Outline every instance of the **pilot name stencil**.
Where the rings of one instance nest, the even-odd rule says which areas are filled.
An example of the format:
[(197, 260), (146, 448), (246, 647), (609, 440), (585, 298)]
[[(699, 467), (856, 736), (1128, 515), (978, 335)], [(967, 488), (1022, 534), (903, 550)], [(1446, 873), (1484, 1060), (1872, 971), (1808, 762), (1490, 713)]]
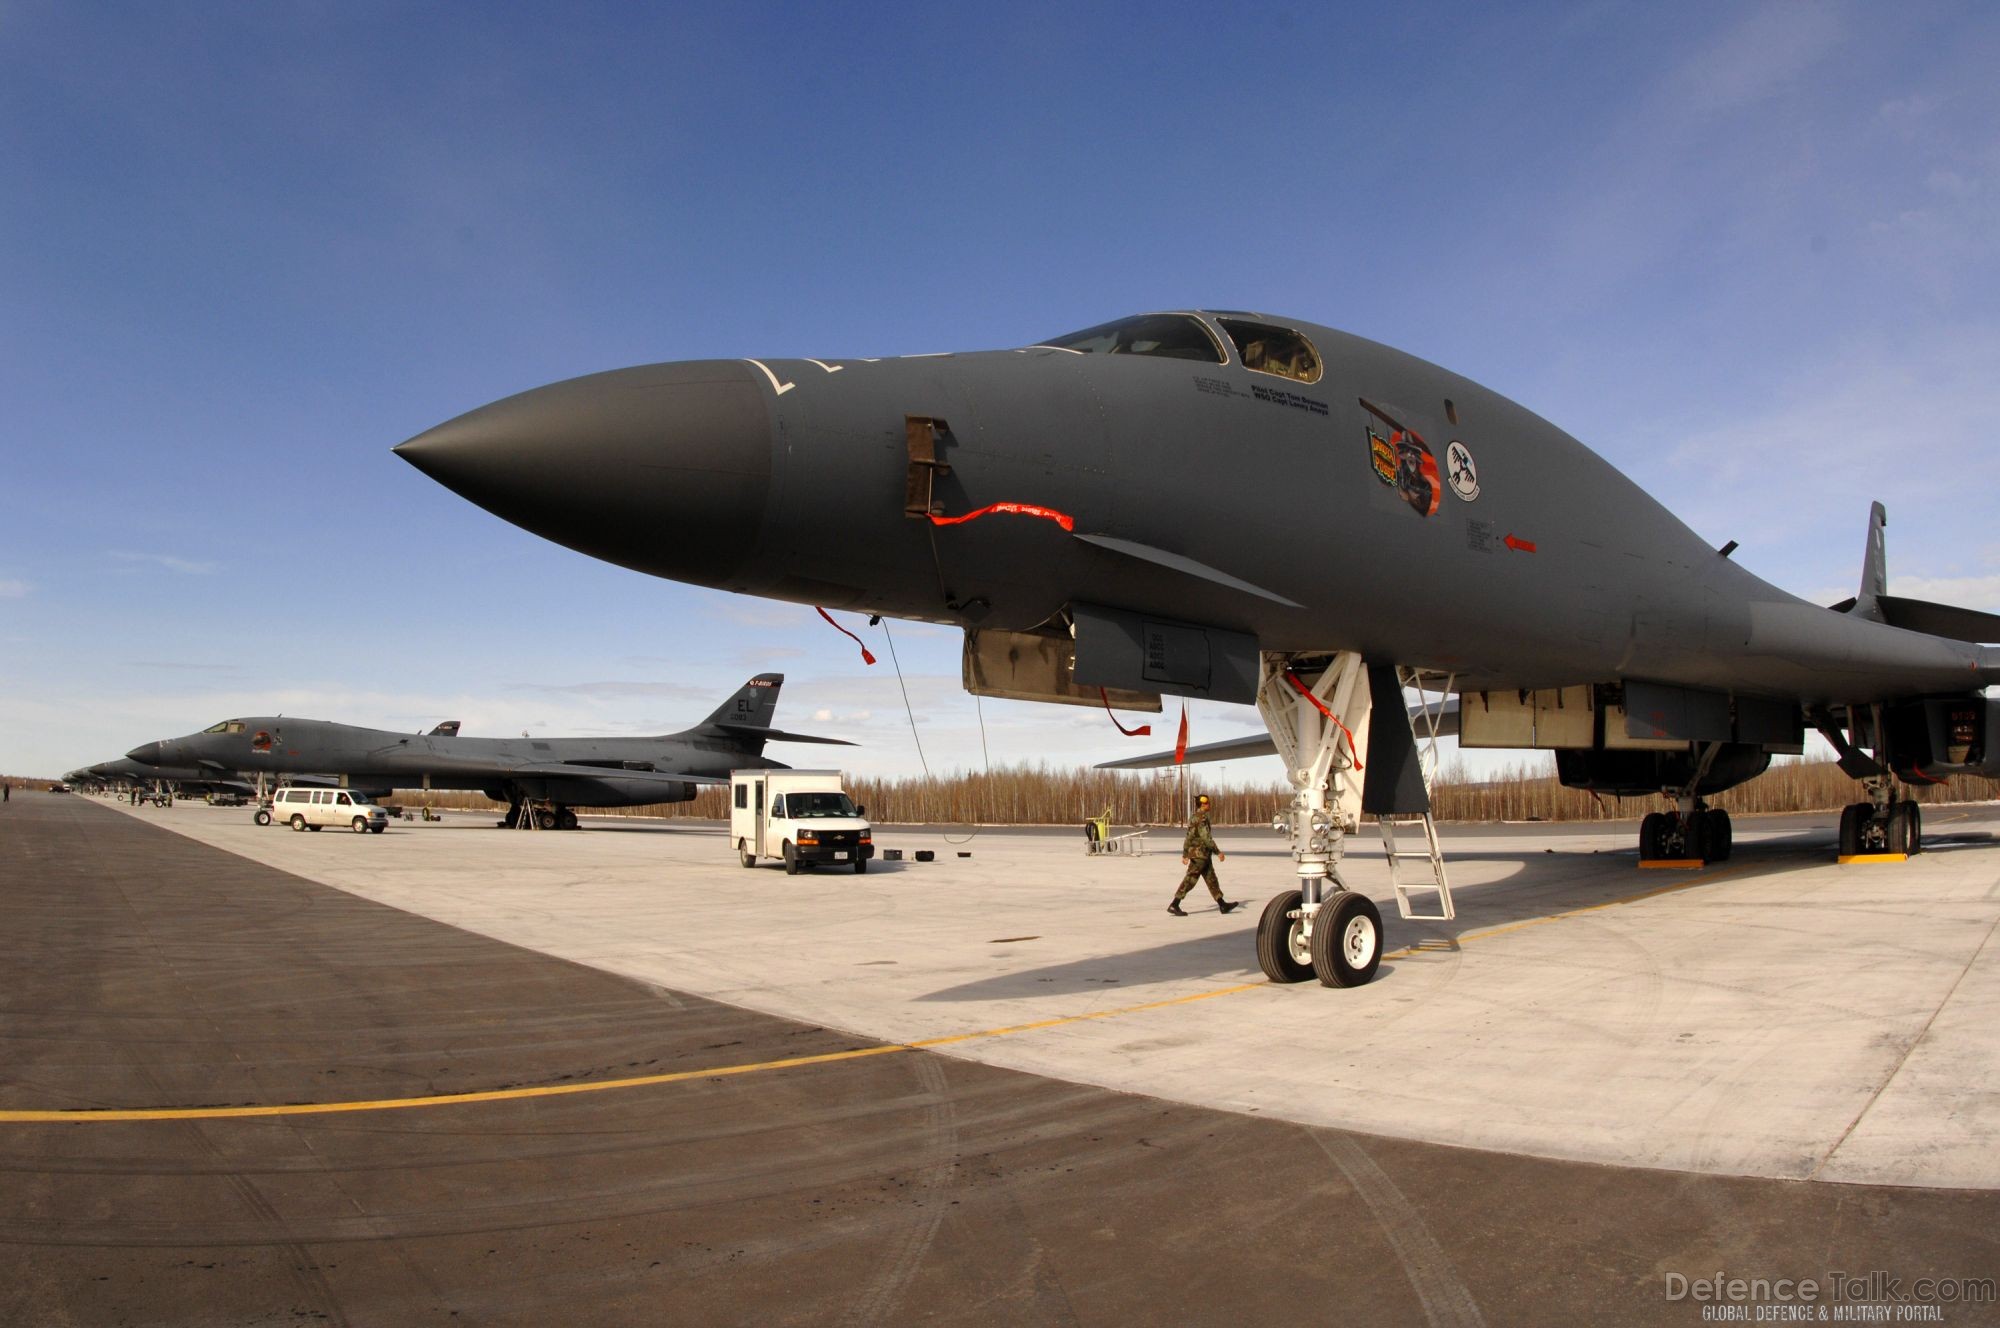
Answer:
[(1324, 402), (1287, 391), (1253, 384), (1252, 393), (1259, 400), (1303, 410), (1319, 415), (1329, 415), (1329, 406)]

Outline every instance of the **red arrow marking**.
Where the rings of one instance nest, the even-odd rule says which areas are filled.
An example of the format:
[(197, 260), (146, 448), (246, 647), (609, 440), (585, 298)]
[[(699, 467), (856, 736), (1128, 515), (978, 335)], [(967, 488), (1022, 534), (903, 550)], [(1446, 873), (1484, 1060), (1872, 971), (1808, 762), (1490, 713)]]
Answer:
[(1532, 553), (1538, 551), (1535, 543), (1519, 539), (1511, 533), (1504, 538), (1505, 545), (1511, 549)]

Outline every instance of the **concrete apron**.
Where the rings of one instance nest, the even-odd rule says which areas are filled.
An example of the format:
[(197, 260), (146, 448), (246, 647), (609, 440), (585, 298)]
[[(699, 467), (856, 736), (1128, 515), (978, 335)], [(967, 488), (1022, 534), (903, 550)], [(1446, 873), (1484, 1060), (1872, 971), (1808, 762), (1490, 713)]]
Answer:
[(1836, 867), (1829, 834), (1739, 820), (1735, 859), (1695, 873), (1639, 872), (1626, 827), (1448, 828), (1445, 839), (1459, 911), (1454, 923), (1400, 922), (1373, 833), (1353, 841), (1345, 875), (1383, 907), (1391, 950), (1373, 984), (1349, 991), (1265, 983), (1254, 962), (1257, 911), (1286, 882), (1290, 863), (1269, 831), (1223, 830), (1225, 894), (1253, 905), (1225, 919), (1198, 889), (1183, 920), (1163, 911), (1180, 877), (1177, 834), (1156, 832), (1149, 858), (1086, 857), (1081, 831), (952, 833), (878, 829), (877, 845), (906, 849), (906, 861), (787, 877), (775, 865), (743, 870), (721, 829), (694, 822), (586, 821), (586, 833), (498, 832), (490, 815), (448, 814), (442, 825), (396, 822), (381, 836), (254, 827), (248, 811), (186, 804), (121, 811), (272, 867), (481, 934), (673, 989), (897, 1043), (1042, 1025), (939, 1047), (947, 1055), (1182, 1102), (1403, 1138), (1573, 1160), (1721, 1174), (1943, 1187), (2000, 1188), (2000, 844), (2000, 807), (1928, 809), (1926, 854), (1900, 865)]

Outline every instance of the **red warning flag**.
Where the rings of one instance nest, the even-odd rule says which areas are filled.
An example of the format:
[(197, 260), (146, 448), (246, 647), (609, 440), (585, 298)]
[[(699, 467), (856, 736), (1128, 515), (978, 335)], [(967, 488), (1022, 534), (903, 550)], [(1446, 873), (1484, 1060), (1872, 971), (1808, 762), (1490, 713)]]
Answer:
[(842, 626), (831, 617), (823, 607), (815, 606), (817, 613), (830, 625), (854, 641), (860, 647), (864, 664), (871, 666), (877, 662), (875, 658), (858, 636)]
[(1327, 708), (1297, 676), (1295, 672), (1287, 671), (1284, 677), (1306, 700), (1335, 726), (1345, 737), (1354, 762), (1354, 769), (1361, 770), (1365, 768), (1353, 734), (1342, 721)]
[(1189, 725), (1187, 708), (1184, 700), (1179, 725), (1179, 730), (1175, 752), (1175, 764), (1183, 764), (1189, 741)]
[(1100, 695), (1103, 701), (1107, 714), (1123, 736), (1150, 736), (1151, 728), (1148, 723), (1128, 730), (1118, 719), (1111, 709), (1106, 689), (1100, 686)]
[(930, 514), (928, 519), (936, 526), (948, 526), (966, 523), (989, 514), (1014, 514), (1041, 518), (1053, 521), (1067, 532), (1074, 532), (1074, 519), (1068, 515), (1051, 508), (1025, 503), (1003, 501), (957, 516), (946, 516), (934, 513)]

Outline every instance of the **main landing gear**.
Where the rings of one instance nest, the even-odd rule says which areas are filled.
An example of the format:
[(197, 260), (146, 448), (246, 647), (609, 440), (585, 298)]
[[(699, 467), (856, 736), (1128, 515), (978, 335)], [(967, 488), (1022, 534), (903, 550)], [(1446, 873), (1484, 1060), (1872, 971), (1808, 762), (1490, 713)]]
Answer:
[[(1373, 901), (1346, 888), (1338, 869), (1348, 831), (1358, 828), (1360, 811), (1359, 750), (1366, 738), (1370, 701), (1364, 666), (1358, 653), (1344, 652), (1329, 656), (1263, 655), (1258, 708), (1289, 771), (1295, 794), (1288, 814), (1277, 825), (1290, 836), (1299, 888), (1280, 893), (1267, 902), (1257, 930), (1259, 968), (1274, 982), (1295, 983), (1316, 976), (1325, 987), (1353, 987), (1371, 980), (1384, 952), (1382, 920)], [(1342, 716), (1354, 717), (1359, 722), (1343, 725)]]
[(1730, 858), (1733, 847), (1733, 830), (1727, 810), (1708, 807), (1697, 791), (1721, 749), (1721, 743), (1710, 742), (1703, 747), (1692, 776), (1684, 787), (1662, 789), (1662, 793), (1677, 804), (1674, 811), (1649, 813), (1641, 820), (1639, 854), (1642, 861), (1685, 861), (1718, 862)]
[(1642, 819), (1640, 830), (1640, 858), (1653, 861), (1698, 859), (1705, 862), (1726, 861), (1733, 849), (1733, 830), (1728, 812), (1723, 809), (1706, 807), (1700, 799), (1692, 799), (1688, 811), (1651, 812)]
[(1840, 821), (1838, 854), (1843, 858), (1883, 854), (1913, 856), (1922, 852), (1922, 819), (1920, 805), (1910, 799), (1896, 800), (1888, 776), (1875, 776), (1862, 781), (1870, 796), (1870, 801), (1852, 804), (1843, 809)]
[(574, 809), (547, 800), (533, 799), (512, 801), (504, 818), (498, 823), (500, 827), (509, 829), (574, 830), (580, 826)]

